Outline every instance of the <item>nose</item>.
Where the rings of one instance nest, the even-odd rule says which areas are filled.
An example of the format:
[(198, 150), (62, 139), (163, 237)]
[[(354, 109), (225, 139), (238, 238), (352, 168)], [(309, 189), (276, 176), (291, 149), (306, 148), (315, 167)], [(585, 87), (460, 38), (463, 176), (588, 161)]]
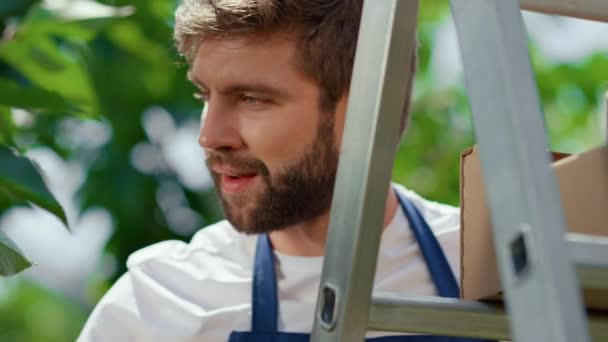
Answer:
[(221, 104), (211, 101), (207, 101), (202, 112), (201, 119), (201, 127), (199, 137), (199, 144), (203, 149), (210, 150), (224, 149), (225, 150), (235, 150), (240, 148), (243, 144), (238, 128), (238, 119), (236, 114), (226, 108), (222, 108)]

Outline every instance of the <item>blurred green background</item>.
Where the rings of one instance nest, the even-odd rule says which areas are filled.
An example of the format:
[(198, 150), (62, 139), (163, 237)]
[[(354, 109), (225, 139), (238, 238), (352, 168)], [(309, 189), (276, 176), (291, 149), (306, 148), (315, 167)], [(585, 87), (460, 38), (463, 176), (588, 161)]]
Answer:
[[(176, 0), (45, 0), (1, 0), (0, 5), (0, 143), (12, 145), (40, 163), (49, 180), (50, 186), (66, 210), (74, 233), (67, 234), (56, 219), (35, 209), (0, 208), (0, 226), (38, 265), (16, 277), (0, 278), (0, 341), (74, 341), (94, 305), (116, 278), (125, 271), (125, 260), (132, 251), (164, 239), (188, 240), (197, 229), (222, 218), (195, 140), (201, 106), (192, 96), (194, 89), (185, 79), (186, 67), (176, 54), (171, 37)], [(458, 205), (459, 152), (475, 142), (447, 0), (422, 0), (419, 27), (420, 66), (416, 81), (411, 126), (401, 145), (394, 171), (394, 180), (431, 199)], [(602, 144), (606, 134), (602, 120), (605, 93), (608, 83), (608, 25), (546, 16), (525, 14), (530, 37), (530, 49), (544, 108), (552, 149), (575, 153)]]

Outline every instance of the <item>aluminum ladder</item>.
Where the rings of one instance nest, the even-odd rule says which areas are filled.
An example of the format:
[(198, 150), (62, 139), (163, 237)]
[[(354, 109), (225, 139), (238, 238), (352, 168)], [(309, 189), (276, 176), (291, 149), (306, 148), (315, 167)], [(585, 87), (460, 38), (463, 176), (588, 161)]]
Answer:
[(551, 170), (541, 106), (529, 57), (520, 9), (598, 20), (608, 22), (608, 0), (520, 0), (451, 0), (478, 144), (494, 229), (495, 244), (508, 313), (500, 307), (482, 303), (442, 298), (404, 297), (388, 294), (371, 296), (384, 212), (392, 165), (399, 138), (399, 122), (415, 39), (418, 0), (365, 0), (350, 92), (348, 111), (331, 212), (327, 245), (311, 341), (362, 341), (367, 330), (390, 331), (506, 340), (571, 342), (608, 341), (608, 317), (586, 315), (579, 293), (580, 285), (608, 289), (608, 239), (567, 233), (554, 175)]

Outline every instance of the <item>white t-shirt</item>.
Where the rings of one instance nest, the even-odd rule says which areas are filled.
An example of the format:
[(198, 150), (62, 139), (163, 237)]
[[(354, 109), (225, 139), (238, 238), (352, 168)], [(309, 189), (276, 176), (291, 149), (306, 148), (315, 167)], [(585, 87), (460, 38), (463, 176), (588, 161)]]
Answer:
[[(179, 241), (165, 241), (142, 249), (132, 254), (127, 261), (128, 271), (117, 281), (96, 306), (79, 337), (78, 342), (99, 341), (117, 342), (126, 341), (187, 341), (226, 342), (231, 331), (249, 331), (251, 322), (251, 287), (254, 255), (257, 237), (239, 233), (225, 220), (197, 232), (189, 244)], [(399, 208), (382, 235), (373, 292), (391, 292), (409, 295), (434, 296), (436, 290), (403, 211)], [(324, 257), (303, 257), (286, 255), (275, 251), (279, 302), (279, 330), (289, 332), (311, 332), (316, 301)], [(426, 200), (409, 190), (395, 184), (396, 188), (413, 202), (427, 221), (442, 246), (457, 279), (459, 275), (459, 209)], [(389, 335), (383, 332), (368, 332), (368, 337)]]

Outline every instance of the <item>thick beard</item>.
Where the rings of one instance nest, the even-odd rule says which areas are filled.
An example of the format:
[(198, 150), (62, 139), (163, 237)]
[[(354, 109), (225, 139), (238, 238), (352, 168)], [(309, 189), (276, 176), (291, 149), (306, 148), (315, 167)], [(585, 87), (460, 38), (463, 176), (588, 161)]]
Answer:
[(331, 205), (339, 157), (334, 138), (333, 121), (330, 115), (324, 114), (319, 125), (317, 136), (309, 151), (302, 156), (296, 163), (278, 171), (276, 175), (271, 175), (264, 163), (256, 159), (231, 157), (229, 152), (212, 152), (216, 155), (208, 155), (208, 165), (215, 161), (223, 161), (244, 171), (252, 171), (260, 175), (263, 184), (261, 192), (256, 195), (239, 197), (231, 196), (229, 200), (225, 198), (219, 190), (220, 186), (220, 175), (212, 173), (216, 189), (220, 197), (224, 213), (227, 219), (234, 227), (238, 231), (248, 234), (258, 234), (281, 230), (298, 223), (304, 222), (318, 217), (328, 212)]

